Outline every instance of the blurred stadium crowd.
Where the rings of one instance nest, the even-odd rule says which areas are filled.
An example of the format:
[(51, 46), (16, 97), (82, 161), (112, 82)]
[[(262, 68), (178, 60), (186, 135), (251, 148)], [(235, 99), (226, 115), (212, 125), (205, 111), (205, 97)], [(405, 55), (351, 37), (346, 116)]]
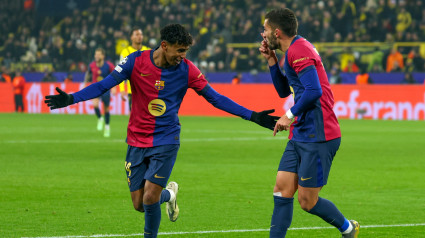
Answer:
[[(299, 20), (299, 33), (313, 43), (329, 42), (338, 43), (367, 42), (374, 47), (369, 47), (367, 60), (360, 61), (360, 54), (351, 47), (343, 47), (338, 53), (330, 47), (318, 47), (327, 70), (351, 72), (369, 71), (406, 72), (424, 72), (424, 50), (415, 45), (411, 47), (392, 47), (394, 42), (416, 42), (425, 41), (425, 7), (422, 0), (300, 0), (296, 1), (282, 0), (261, 1), (249, 0), (208, 0), (204, 1), (188, 0), (131, 0), (127, 1), (111, 0), (91, 0), (86, 8), (81, 9), (72, 4), (63, 5), (71, 9), (70, 14), (65, 16), (51, 16), (38, 13), (38, 5), (44, 1), (24, 0), (9, 1), (0, 0), (0, 56), (1, 72), (18, 70), (27, 72), (36, 71), (85, 71), (89, 62), (93, 60), (94, 49), (103, 47), (109, 60), (116, 63), (122, 50), (130, 44), (129, 37), (132, 27), (140, 25), (144, 34), (144, 45), (154, 48), (159, 44), (159, 29), (169, 23), (177, 22), (185, 25), (194, 37), (194, 45), (188, 54), (188, 58), (195, 62), (202, 70), (212, 71), (263, 71), (268, 69), (258, 52), (258, 43), (262, 40), (260, 34), (263, 30), (262, 21), (268, 9), (279, 7), (287, 7), (294, 10)], [(385, 48), (370, 42), (382, 42), (389, 46)]]

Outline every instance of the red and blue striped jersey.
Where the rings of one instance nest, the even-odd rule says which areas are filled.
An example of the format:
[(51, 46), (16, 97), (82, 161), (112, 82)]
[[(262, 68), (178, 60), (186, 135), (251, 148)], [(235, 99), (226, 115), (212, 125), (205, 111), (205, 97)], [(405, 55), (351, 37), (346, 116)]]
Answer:
[(89, 68), (91, 75), (92, 79), (91, 82), (94, 83), (98, 82), (105, 78), (106, 77), (114, 70), (114, 66), (111, 62), (107, 61), (105, 61), (103, 65), (100, 67), (97, 66), (95, 61), (94, 61), (89, 64)]
[(321, 97), (305, 110), (295, 117), (295, 121), (291, 124), (289, 138), (295, 141), (306, 142), (321, 142), (330, 140), (341, 137), (341, 133), (339, 124), (335, 114), (333, 111), (334, 99), (326, 73), (319, 54), (314, 46), (304, 38), (296, 36), (285, 54), (285, 59), (284, 68), (294, 99), (296, 105), (305, 91), (305, 86), (301, 83), (300, 78), (304, 71), (308, 67), (314, 67), (317, 72), (322, 93)]
[(178, 65), (167, 68), (163, 68), (159, 67), (154, 64), (153, 55), (154, 50), (147, 50), (134, 52), (122, 60), (119, 65), (115, 67), (115, 71), (113, 74), (122, 80), (126, 79), (130, 79), (132, 94), (132, 109), (130, 116), (127, 133), (127, 143), (132, 146), (141, 147), (150, 147), (168, 144), (180, 144), (180, 131), (181, 127), (179, 122), (178, 111), (188, 88), (192, 88), (198, 93), (207, 85), (207, 81), (198, 68), (190, 61), (186, 59), (182, 60)]

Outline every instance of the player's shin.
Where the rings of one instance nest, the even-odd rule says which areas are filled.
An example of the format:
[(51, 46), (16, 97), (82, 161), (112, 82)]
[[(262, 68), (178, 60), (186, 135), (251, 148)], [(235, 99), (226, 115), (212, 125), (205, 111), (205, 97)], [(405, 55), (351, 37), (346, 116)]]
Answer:
[(290, 226), (292, 221), (293, 211), (293, 202), (294, 198), (290, 198), (282, 197), (280, 192), (274, 194), (274, 207), (271, 224), (270, 231), (270, 238), (280, 238), (285, 237), (287, 230)]
[(171, 197), (170, 191), (166, 190), (168, 189), (163, 189), (165, 190), (162, 190), (160, 200), (160, 204), (162, 204), (162, 203), (170, 201)]
[(145, 217), (144, 238), (156, 238), (158, 233), (158, 231), (160, 224), (161, 218), (161, 214), (160, 203), (159, 202), (149, 205), (144, 204), (145, 216)]
[(310, 213), (318, 216), (328, 223), (334, 226), (340, 230), (340, 231), (344, 231), (348, 229), (350, 225), (348, 221), (342, 214), (334, 204), (330, 201), (326, 199), (319, 197), (319, 198), (315, 206), (309, 211), (308, 212)]

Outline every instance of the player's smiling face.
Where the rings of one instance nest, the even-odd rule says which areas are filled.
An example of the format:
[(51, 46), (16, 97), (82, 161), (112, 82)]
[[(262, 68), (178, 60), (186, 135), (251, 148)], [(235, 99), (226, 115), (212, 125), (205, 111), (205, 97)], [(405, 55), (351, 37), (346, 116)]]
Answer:
[(276, 36), (276, 29), (272, 29), (272, 28), (268, 23), (268, 19), (265, 19), (264, 24), (264, 31), (263, 33), (266, 37), (269, 49), (274, 50), (278, 49), (280, 48), (279, 43)]
[(186, 59), (186, 54), (189, 49), (189, 46), (186, 46), (178, 44), (173, 44), (165, 43), (167, 44), (165, 50), (165, 58), (168, 64), (168, 65), (173, 66), (178, 65), (185, 57)]

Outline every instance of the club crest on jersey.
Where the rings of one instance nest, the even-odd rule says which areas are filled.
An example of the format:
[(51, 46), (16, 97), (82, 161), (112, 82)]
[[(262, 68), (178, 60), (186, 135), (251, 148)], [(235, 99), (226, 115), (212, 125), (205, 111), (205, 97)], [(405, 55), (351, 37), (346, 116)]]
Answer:
[(156, 79), (155, 87), (157, 90), (161, 90), (164, 89), (165, 81), (157, 80)]
[(149, 101), (148, 109), (151, 114), (151, 115), (156, 116), (160, 116), (164, 114), (166, 110), (166, 105), (164, 101), (160, 99), (155, 99), (150, 102)]

